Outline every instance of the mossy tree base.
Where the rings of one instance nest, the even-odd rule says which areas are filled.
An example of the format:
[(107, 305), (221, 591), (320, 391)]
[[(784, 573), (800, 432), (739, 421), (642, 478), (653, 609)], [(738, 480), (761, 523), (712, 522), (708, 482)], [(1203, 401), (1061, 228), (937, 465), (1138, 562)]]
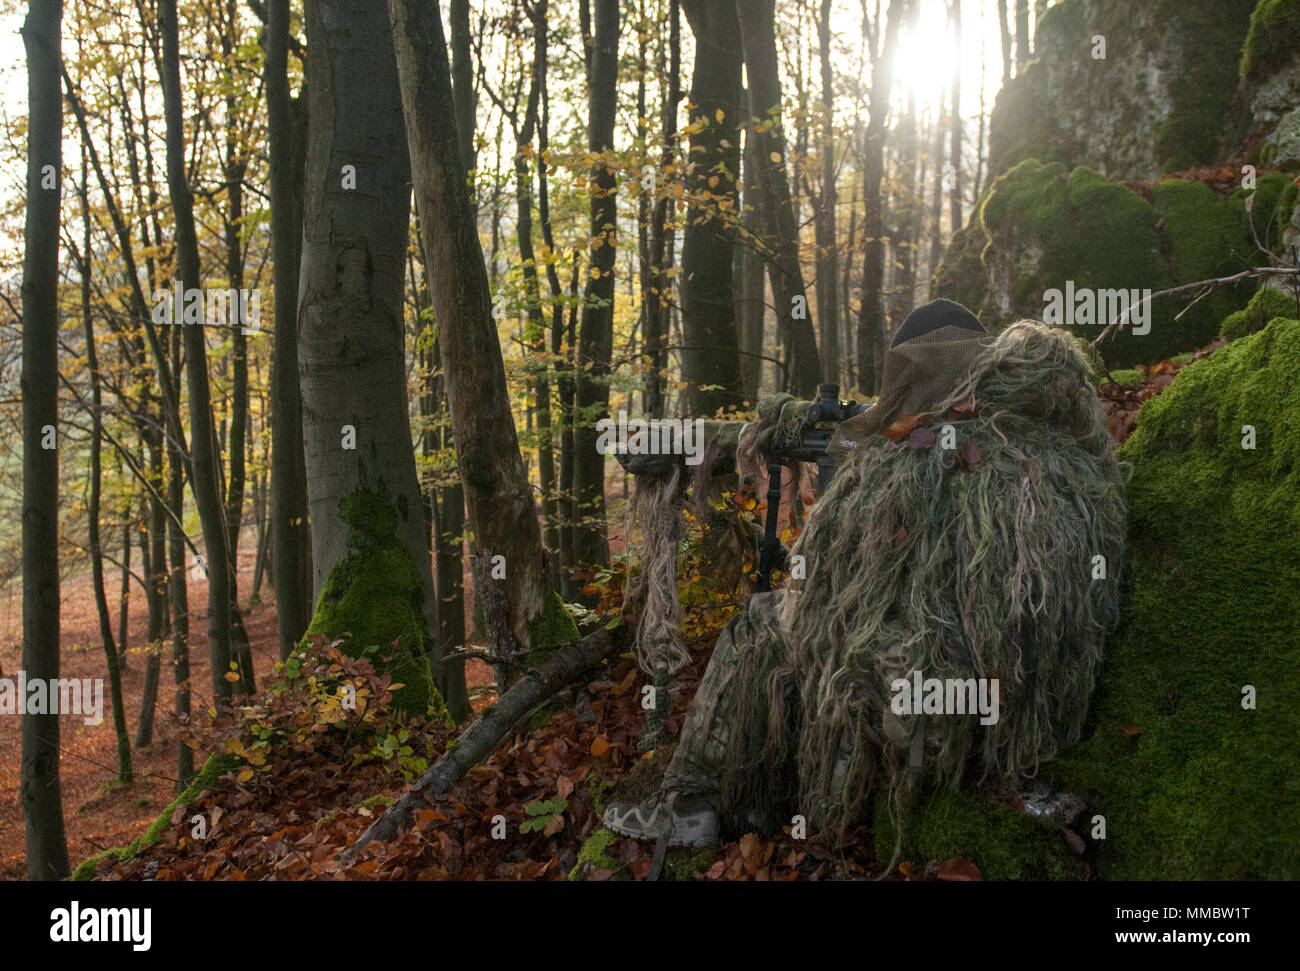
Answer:
[[(418, 717), (443, 706), (434, 685), (426, 652), (429, 642), (421, 609), (424, 591), (413, 559), (396, 537), (397, 515), (388, 499), (362, 488), (340, 502), (340, 515), (351, 528), (348, 555), (330, 571), (299, 649), (308, 651), (313, 638), (319, 636), (341, 641), (340, 648), (348, 657), (372, 659), (381, 673), (391, 673), (394, 682), (405, 686), (392, 693), (396, 710)], [(379, 663), (377, 654), (391, 657), (389, 663)], [(367, 655), (372, 646), (379, 649)]]
[(94, 879), (98, 863), (104, 859), (119, 863), (136, 855), (140, 850), (156, 844), (166, 830), (173, 825), (172, 817), (178, 806), (192, 808), (201, 794), (215, 785), (220, 776), (240, 763), (240, 758), (222, 753), (211, 755), (186, 789), (156, 817), (144, 834), (126, 846), (106, 850), (82, 862), (71, 875), (73, 881), (85, 881)]

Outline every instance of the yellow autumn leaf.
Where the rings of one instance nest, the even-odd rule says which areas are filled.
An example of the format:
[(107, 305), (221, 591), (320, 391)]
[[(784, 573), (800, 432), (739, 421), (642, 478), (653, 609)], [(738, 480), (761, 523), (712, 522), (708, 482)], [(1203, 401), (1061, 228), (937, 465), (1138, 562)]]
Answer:
[(715, 115), (716, 121), (721, 124), (725, 118), (725, 111), (720, 108), (716, 110)]
[(770, 153), (770, 160), (775, 164), (779, 164), (781, 161), (781, 156), (779, 152), (774, 151)]
[(253, 769), (246, 767), (239, 772), (236, 777), (236, 781), (240, 783), (246, 782), (252, 778), (254, 774)]

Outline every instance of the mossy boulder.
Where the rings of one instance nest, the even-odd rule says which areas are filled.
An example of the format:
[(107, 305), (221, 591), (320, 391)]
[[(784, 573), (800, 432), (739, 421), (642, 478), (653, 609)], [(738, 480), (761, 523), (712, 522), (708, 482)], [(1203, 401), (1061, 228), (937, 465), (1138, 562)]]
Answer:
[[(1089, 844), (1088, 856), (1103, 879), (1300, 879), (1300, 598), (1300, 401), (1300, 320), (1277, 318), (1261, 330), (1183, 368), (1168, 389), (1142, 406), (1136, 431), (1119, 453), (1134, 468), (1129, 485), (1130, 523), (1124, 620), (1108, 646), (1085, 739), (1041, 771), (1040, 778), (1055, 790), (1079, 795), (1087, 804), (1080, 833)], [(962, 792), (919, 803), (904, 816), (904, 857), (916, 860), (965, 856), (990, 878), (1067, 877), (1074, 875), (1052, 828), (978, 792)], [(887, 819), (877, 818), (877, 849), (887, 860), (895, 839)], [(1104, 817), (1105, 839), (1091, 839), (1097, 816)]]
[(1248, 336), (1261, 330), (1273, 319), (1279, 317), (1300, 317), (1300, 309), (1294, 296), (1270, 287), (1262, 287), (1253, 295), (1245, 308), (1234, 312), (1224, 318), (1219, 335), (1230, 341)]
[[(980, 315), (987, 326), (999, 327), (1024, 317), (1060, 323), (1082, 340), (1096, 339), (1114, 309), (1101, 293), (1123, 291), (1130, 299), (1176, 286), (1226, 276), (1267, 259), (1255, 242), (1250, 220), (1261, 237), (1278, 238), (1278, 225), (1295, 205), (1290, 178), (1279, 173), (1264, 173), (1250, 192), (1238, 190), (1223, 198), (1199, 180), (1165, 179), (1152, 186), (1149, 200), (1129, 185), (1110, 181), (1082, 165), (1068, 173), (1062, 164), (1025, 160), (995, 181), (979, 213), (987, 242), (979, 255), (985, 286)], [(1246, 280), (1193, 303), (1194, 292), (1180, 297), (1157, 297), (1150, 302), (1146, 327), (1125, 326), (1113, 334), (1101, 349), (1110, 368), (1152, 363), (1209, 344), (1218, 334), (1223, 318), (1247, 299), (1255, 283)], [(972, 241), (966, 240), (945, 259), (952, 279), (973, 274)], [(1094, 302), (1078, 303), (1083, 292), (1097, 295)]]
[(1096, 792), (1096, 811), (1107, 818), (1107, 839), (1097, 849), (1100, 874), (1119, 879), (1235, 879), (1300, 878), (1300, 598), (1300, 423), (1300, 320), (1274, 319), (1266, 328), (1182, 369), (1169, 389), (1141, 407), (1136, 431), (1120, 452), (1134, 466), (1129, 488), (1131, 589), (1123, 628), (1107, 650), (1091, 737), (1056, 763), (1052, 774), (1071, 789)]
[(977, 210), (970, 222), (955, 233), (935, 273), (930, 289), (930, 299), (946, 298), (968, 308), (977, 309), (984, 303), (987, 293), (987, 284), (982, 254), (988, 240)]
[[(388, 673), (403, 687), (392, 693), (396, 710), (423, 717), (431, 707), (441, 708), (441, 700), (433, 684), (427, 653), (428, 638), (421, 611), (424, 592), (413, 558), (396, 538), (397, 513), (385, 497), (361, 488), (340, 501), (340, 515), (350, 528), (348, 554), (332, 569), (323, 586), (300, 649), (309, 651), (311, 640), (318, 635), (341, 641), (340, 648), (348, 657), (373, 659), (380, 673)], [(378, 660), (385, 655), (391, 659), (385, 663)]]
[(1300, 35), (1300, 0), (1259, 0), (1252, 12), (1240, 62), (1240, 77), (1248, 84), (1258, 84), (1287, 65), (1297, 54), (1297, 39)]
[[(1081, 879), (1088, 875), (1084, 864), (1071, 850), (1060, 824), (1029, 814), (983, 792), (961, 791), (940, 794), (905, 804), (903, 816), (903, 839), (900, 860), (917, 863), (961, 857), (975, 862), (985, 880), (1058, 880)], [(878, 798), (873, 830), (876, 858), (883, 862), (892, 858), (897, 842), (897, 830), (891, 815), (891, 799)]]
[[(1061, 163), (1044, 164), (1029, 158), (998, 179), (981, 211), (984, 228), (990, 241), (983, 256), (989, 285), (980, 317), (997, 327), (1021, 318), (1044, 319), (1049, 292), (1086, 289), (1155, 290), (1168, 286), (1169, 272), (1157, 226), (1157, 216), (1150, 204), (1133, 190), (1082, 166), (1069, 173)], [(1138, 337), (1128, 328), (1111, 339), (1104, 351), (1109, 366), (1123, 366), (1158, 360), (1184, 348), (1174, 328), (1159, 325), (1158, 306), (1153, 311), (1150, 331)], [(1098, 335), (1104, 322), (1098, 309), (1093, 323), (1073, 325), (1076, 315), (1062, 321), (1073, 334), (1091, 340)]]

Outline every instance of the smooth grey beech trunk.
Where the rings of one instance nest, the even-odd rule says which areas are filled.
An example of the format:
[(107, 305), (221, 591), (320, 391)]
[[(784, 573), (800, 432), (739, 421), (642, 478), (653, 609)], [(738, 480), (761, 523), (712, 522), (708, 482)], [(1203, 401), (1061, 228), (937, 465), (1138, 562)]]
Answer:
[(361, 487), (387, 496), (398, 514), (397, 537), (415, 561), (424, 591), (422, 613), (429, 636), (437, 629), (429, 543), (415, 463), (404, 359), (403, 295), (410, 206), (410, 172), (393, 44), (384, 0), (318, 0), (306, 6), (308, 130), (298, 324), (298, 347), (315, 599), (333, 567), (347, 555), (349, 528), (339, 516), (339, 501)]

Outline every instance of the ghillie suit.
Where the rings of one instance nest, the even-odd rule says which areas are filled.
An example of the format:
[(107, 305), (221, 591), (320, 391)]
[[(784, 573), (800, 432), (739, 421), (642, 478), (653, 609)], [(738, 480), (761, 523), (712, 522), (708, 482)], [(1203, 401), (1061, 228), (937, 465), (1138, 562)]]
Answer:
[[(830, 488), (818, 503), (791, 555), (804, 557), (807, 578), (775, 593), (755, 596), (723, 632), (688, 715), (663, 787), (736, 823), (784, 820), (801, 812), (814, 829), (835, 832), (861, 816), (882, 784), (898, 795), (924, 786), (954, 787), (966, 781), (1015, 783), (1080, 736), (1106, 635), (1118, 620), (1118, 587), (1126, 514), (1123, 481), (1099, 405), (1086, 380), (1086, 366), (1068, 336), (1039, 324), (1022, 321), (993, 338), (964, 324), (942, 326), (890, 350), (881, 403), (837, 428), (833, 446), (845, 457)], [(998, 721), (983, 726), (975, 715), (901, 714), (891, 705), (894, 683), (915, 673), (938, 679), (998, 679)], [(645, 822), (666, 817), (644, 807), (637, 818), (614, 807), (605, 823), (629, 835), (649, 835)]]

